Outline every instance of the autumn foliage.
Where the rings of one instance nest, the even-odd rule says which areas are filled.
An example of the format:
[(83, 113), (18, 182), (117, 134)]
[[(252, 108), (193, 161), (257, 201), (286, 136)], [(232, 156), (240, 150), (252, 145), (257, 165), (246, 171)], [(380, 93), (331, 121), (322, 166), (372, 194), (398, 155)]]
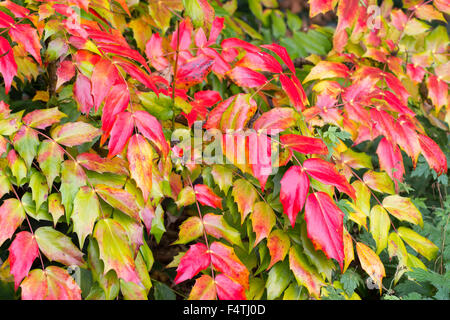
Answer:
[[(338, 277), (351, 268), (362, 268), (381, 294), (386, 289), (382, 282), (389, 274), (379, 256), (387, 254), (400, 271), (395, 273), (395, 283), (409, 270), (427, 267), (420, 259), (434, 260), (439, 248), (416, 230), (424, 225), (422, 213), (404, 191), (405, 160), (415, 167), (422, 156), (437, 176), (448, 174), (447, 158), (416, 116), (423, 113), (438, 127), (448, 131), (450, 123), (448, 41), (445, 28), (440, 23), (450, 12), (448, 1), (405, 1), (403, 8), (394, 8), (390, 0), (382, 3), (378, 17), (368, 10), (377, 1), (363, 0), (309, 0), (311, 17), (334, 9), (339, 19), (332, 39), (333, 49), (326, 55), (313, 54), (306, 57), (305, 68), (297, 66), (284, 46), (239, 36), (233, 29), (249, 30), (243, 21), (233, 17), (233, 1), (180, 0), (150, 1), (63, 0), (7, 1), (0, 2), (0, 71), (4, 93), (0, 98), (0, 255), (4, 260), (0, 282), (8, 278), (21, 299), (148, 299), (162, 285), (186, 291), (186, 299), (321, 299), (330, 294), (332, 288), (343, 289)], [(154, 253), (175, 223), (177, 235), (170, 247), (178, 249), (169, 265), (162, 263)], [(14, 103), (15, 97), (30, 83), (36, 88), (26, 108)], [(261, 10), (274, 10), (275, 1), (262, 1)], [(371, 152), (359, 147), (368, 141), (374, 148)], [(90, 286), (82, 285), (79, 278), (90, 277)], [(203, 138), (199, 144), (190, 142), (197, 137), (196, 129)], [(227, 148), (241, 140), (241, 150)], [(167, 276), (155, 280), (155, 270)], [(359, 299), (357, 291), (344, 298)], [(208, 151), (215, 161), (202, 158)]]

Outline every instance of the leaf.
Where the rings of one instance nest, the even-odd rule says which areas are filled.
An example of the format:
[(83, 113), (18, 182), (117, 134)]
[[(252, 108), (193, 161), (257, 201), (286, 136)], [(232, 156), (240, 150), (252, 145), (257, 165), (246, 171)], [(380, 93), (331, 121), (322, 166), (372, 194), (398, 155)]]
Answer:
[(140, 221), (139, 211), (140, 211), (137, 205), (135, 197), (130, 193), (124, 190), (111, 187), (101, 184), (95, 185), (95, 190), (102, 199), (113, 207), (121, 211), (137, 221)]
[(78, 73), (76, 80), (73, 87), (74, 99), (78, 104), (79, 108), (82, 113), (88, 114), (92, 108), (94, 104), (92, 94), (91, 96), (92, 87), (90, 79), (81, 73)]
[(336, 62), (326, 61), (320, 61), (317, 65), (312, 68), (310, 72), (307, 76), (303, 81), (305, 83), (314, 80), (320, 80), (330, 78), (346, 78), (348, 74), (349, 70), (344, 64)]
[[(223, 110), (220, 121), (220, 129), (225, 132), (230, 129), (238, 131), (239, 130), (244, 129), (248, 122), (257, 110), (257, 106), (255, 101), (250, 94), (238, 94), (230, 106)], [(220, 103), (214, 110), (218, 109), (220, 113), (222, 107), (218, 107), (222, 105)], [(211, 118), (212, 114), (211, 112), (210, 116)]]
[(145, 138), (137, 134), (133, 135), (129, 141), (127, 155), (131, 176), (136, 182), (137, 186), (141, 189), (143, 196), (145, 202), (146, 202), (152, 189), (152, 175), (153, 155), (153, 151), (150, 145)]
[(204, 227), (203, 229), (203, 224), (202, 220), (198, 217), (191, 217), (187, 219), (180, 225), (179, 237), (178, 240), (173, 243), (174, 244), (185, 244), (194, 240), (201, 236), (203, 233)]
[(402, 240), (397, 232), (392, 232), (389, 234), (388, 241), (388, 249), (389, 259), (392, 259), (392, 257), (397, 256), (399, 263), (402, 267), (407, 265), (408, 255), (406, 248)]
[(414, 231), (408, 228), (402, 226), (398, 228), (398, 233), (402, 239), (416, 251), (422, 255), (430, 261), (435, 258), (439, 250), (439, 248), (432, 242), (426, 238), (420, 235)]
[(309, 189), (310, 183), (307, 175), (303, 169), (299, 166), (291, 166), (286, 172), (280, 182), (281, 187), (280, 190), (280, 200), (283, 207), (283, 211), (288, 217), (291, 223), (291, 226), (294, 227), (298, 213), (303, 209)]
[(147, 294), (145, 288), (133, 282), (129, 282), (125, 281), (122, 279), (120, 279), (120, 288), (125, 300), (148, 300)]
[(2, 245), (6, 239), (10, 239), (13, 235), (15, 231), (22, 223), (26, 216), (24, 209), (22, 205), (19, 200), (12, 198), (3, 201), (2, 205), (0, 207), (0, 245)]
[(353, 244), (351, 236), (345, 227), (344, 228), (343, 236), (344, 246), (344, 267), (343, 272), (345, 273), (347, 269), (350, 264), (354, 259), (354, 255)]
[(26, 24), (15, 25), (15, 26), (9, 30), (9, 34), (14, 41), (20, 44), (24, 47), (26, 51), (32, 55), (41, 66), (42, 62), (40, 54), (41, 46), (37, 32), (37, 30), (30, 25)]
[(291, 244), (289, 238), (287, 234), (281, 230), (275, 228), (269, 235), (267, 241), (267, 245), (271, 258), (271, 260), (267, 269), (269, 269), (279, 261), (283, 261), (289, 250)]
[(92, 88), (92, 94), (95, 110), (97, 111), (99, 107), (104, 100), (108, 94), (113, 84), (120, 79), (120, 77), (117, 69), (108, 59), (102, 59), (96, 63), (94, 68), (92, 72), (91, 80)]
[(222, 199), (213, 192), (208, 186), (201, 184), (197, 184), (194, 186), (194, 190), (196, 197), (197, 201), (198, 201), (203, 205), (209, 206), (214, 208), (218, 208), (222, 209)]
[(173, 11), (180, 11), (184, 8), (181, 0), (162, 0), (158, 2), (150, 2), (148, 8), (151, 16), (158, 27), (165, 33), (170, 25), (170, 20), (173, 15)]
[(144, 111), (136, 111), (134, 114), (135, 123), (140, 133), (154, 144), (162, 154), (166, 157), (169, 152), (169, 146), (164, 136), (161, 124), (155, 117)]
[(44, 129), (54, 124), (59, 122), (63, 118), (68, 116), (60, 111), (59, 111), (57, 107), (46, 109), (41, 109), (35, 110), (29, 113), (23, 118), (23, 122), (29, 126), (35, 128), (40, 129)]
[(188, 300), (215, 300), (216, 298), (216, 285), (211, 276), (207, 275), (202, 275), (202, 276), (198, 278), (193, 286), (189, 295)]
[(32, 270), (26, 279), (21, 283), (22, 292), (21, 296), (22, 300), (81, 300), (81, 290), (73, 278), (69, 275), (67, 271), (56, 266), (48, 266), (45, 270), (37, 269)]
[(306, 201), (305, 210), (305, 219), (307, 227), (307, 234), (313, 243), (316, 250), (322, 250), (329, 259), (333, 258), (338, 261), (342, 270), (345, 255), (344, 255), (343, 232), (343, 221), (344, 215), (342, 212), (332, 200), (329, 195), (323, 192), (316, 192), (309, 195)]
[(246, 300), (245, 291), (244, 287), (229, 277), (223, 274), (218, 274), (215, 278), (216, 289), (218, 298), (221, 300)]
[(447, 161), (446, 157), (437, 144), (430, 138), (424, 135), (419, 135), (419, 141), (423, 156), (424, 156), (431, 168), (435, 170), (438, 175), (440, 175), (447, 172)]
[(72, 212), (73, 200), (80, 187), (86, 185), (87, 179), (86, 175), (83, 169), (75, 162), (71, 160), (67, 160), (62, 163), (61, 170), (61, 184), (60, 191), (62, 199), (63, 204), (66, 212), (66, 217), (68, 221), (70, 216)]
[(54, 140), (60, 144), (69, 147), (80, 145), (84, 143), (92, 141), (95, 138), (101, 135), (101, 130), (96, 128), (88, 123), (82, 122), (70, 122), (54, 128), (51, 132), (51, 135)]
[(15, 149), (25, 162), (28, 169), (30, 168), (33, 160), (36, 155), (39, 144), (39, 140), (36, 131), (30, 128), (22, 126), (19, 130), (14, 136), (13, 141), (12, 141)]
[(58, 222), (60, 217), (64, 216), (65, 212), (61, 202), (61, 194), (59, 193), (53, 193), (49, 195), (48, 200), (48, 211), (52, 216), (54, 224), (55, 227), (57, 223)]
[(215, 60), (212, 60), (208, 57), (204, 55), (200, 55), (189, 60), (184, 64), (177, 70), (176, 79), (176, 86), (179, 87), (187, 88), (200, 83), (204, 80), (210, 71)]
[(293, 126), (296, 122), (298, 118), (298, 113), (294, 109), (290, 108), (281, 108), (277, 107), (272, 109), (267, 112), (263, 113), (254, 123), (253, 128), (258, 131), (261, 130), (269, 130), (270, 132), (275, 131), (283, 131)]
[(101, 144), (103, 144), (110, 132), (114, 125), (117, 115), (126, 110), (130, 102), (130, 94), (126, 85), (122, 84), (117, 84), (112, 87), (110, 94), (106, 97), (104, 105), (102, 111), (102, 118), (101, 118), (103, 134)]
[(162, 39), (158, 33), (153, 33), (150, 39), (146, 45), (145, 52), (147, 56), (150, 60), (150, 64), (158, 71), (163, 71), (168, 65), (168, 60), (164, 57), (164, 53), (162, 47)]
[(269, 50), (277, 54), (286, 65), (293, 74), (296, 74), (295, 67), (286, 49), (286, 48), (283, 47), (275, 43), (273, 43), (269, 45), (262, 45), (261, 47)]
[(275, 73), (282, 73), (282, 67), (276, 59), (270, 55), (264, 52), (253, 53), (248, 51), (243, 58), (238, 61), (235, 65), (237, 66), (244, 67), (251, 69), (255, 71), (263, 71)]
[(108, 218), (100, 220), (95, 227), (93, 236), (97, 240), (99, 248), (100, 257), (104, 264), (104, 275), (110, 270), (114, 270), (117, 274), (118, 278), (122, 279), (128, 282), (140, 283), (139, 277), (138, 277), (132, 251), (128, 242), (128, 237), (125, 230), (117, 221)]
[(245, 266), (238, 258), (235, 253), (232, 247), (227, 246), (219, 242), (213, 242), (210, 246), (211, 262), (215, 269), (223, 273), (244, 287), (244, 289), (248, 289), (249, 283), (249, 272)]
[(383, 172), (377, 172), (370, 170), (364, 174), (363, 179), (364, 183), (369, 187), (372, 189), (382, 193), (395, 194), (394, 185), (387, 173)]
[(224, 193), (227, 194), (230, 186), (232, 186), (232, 170), (222, 165), (214, 164), (212, 167), (211, 173), (215, 182)]
[(320, 13), (325, 13), (332, 10), (336, 2), (337, 1), (329, 0), (311, 0), (309, 1), (310, 5), (310, 16), (311, 18), (315, 16)]
[(347, 181), (345, 177), (340, 174), (332, 164), (324, 160), (317, 158), (311, 158), (304, 161), (303, 165), (303, 169), (312, 177), (317, 180), (323, 183), (335, 186), (340, 192), (344, 192), (348, 194), (351, 198), (356, 199), (355, 191), (351, 185)]
[(30, 232), (23, 231), (18, 233), (11, 244), (9, 248), (9, 258), (11, 274), (14, 275), (15, 289), (16, 291), (19, 286), (21, 281), (27, 276), (32, 265), (34, 260), (38, 257), (39, 251), (37, 243), (34, 237)]
[(255, 247), (262, 239), (267, 238), (270, 232), (276, 223), (276, 217), (274, 212), (270, 206), (265, 202), (258, 202), (254, 204), (253, 211), (251, 214), (250, 218), (252, 222), (253, 230), (256, 234), (256, 238), (253, 246)]
[(186, 253), (181, 259), (179, 265), (177, 269), (177, 275), (174, 280), (175, 284), (177, 284), (192, 278), (201, 271), (210, 266), (211, 260), (210, 254), (207, 247), (201, 243), (196, 243), (198, 244), (191, 245), (189, 249)]
[(320, 296), (320, 289), (324, 284), (317, 272), (307, 263), (306, 257), (293, 247), (291, 247), (289, 251), (289, 266), (294, 275), (297, 282), (300, 286), (305, 286), (307, 289), (310, 295), (314, 296), (317, 300)]
[(37, 242), (39, 246), (40, 251), (51, 261), (56, 261), (68, 266), (76, 265), (81, 267), (86, 265), (83, 259), (83, 253), (74, 245), (69, 237), (51, 227), (46, 226), (38, 228), (35, 232), (35, 237)]
[(61, 62), (56, 72), (57, 78), (56, 89), (57, 89), (63, 84), (72, 79), (75, 75), (76, 70), (73, 62), (69, 60), (63, 60), (65, 61)]
[(237, 204), (238, 210), (241, 215), (241, 224), (243, 224), (246, 217), (253, 209), (253, 205), (258, 197), (256, 190), (251, 183), (246, 180), (242, 179), (237, 179), (233, 184), (232, 194)]
[(287, 262), (277, 264), (269, 271), (267, 280), (265, 285), (267, 292), (267, 300), (274, 300), (279, 297), (280, 297), (283, 292), (287, 287), (291, 281), (292, 276), (289, 269), (289, 265)]
[(382, 203), (384, 208), (392, 215), (398, 219), (402, 221), (406, 221), (423, 227), (423, 223), (422, 216), (420, 212), (412, 202), (410, 198), (402, 197), (398, 195), (392, 195), (384, 198)]
[(0, 36), (0, 72), (3, 76), (5, 87), (5, 93), (8, 94), (10, 90), (13, 79), (17, 74), (17, 66), (16, 62), (14, 58), (13, 51), (8, 41), (4, 38)]
[(382, 286), (382, 278), (386, 276), (384, 266), (379, 257), (366, 245), (360, 242), (356, 242), (356, 249), (359, 260), (361, 264), (362, 269), (368, 274), (377, 285), (381, 294)]
[(257, 72), (245, 67), (241, 67), (237, 66), (230, 70), (227, 74), (233, 82), (237, 85), (241, 87), (246, 87), (251, 88), (260, 87), (264, 86), (267, 82), (266, 77), (260, 73)]
[(82, 153), (77, 156), (77, 162), (86, 169), (100, 173), (107, 173), (107, 172), (116, 174), (121, 175), (128, 175), (128, 171), (126, 167), (127, 165), (126, 161), (118, 157), (114, 157), (113, 159), (103, 158), (98, 155), (94, 153)]
[(377, 153), (379, 160), (380, 168), (388, 173), (389, 176), (393, 179), (396, 184), (399, 183), (396, 181), (403, 181), (403, 177), (405, 170), (403, 164), (403, 160), (400, 149), (395, 145), (391, 143), (384, 137), (380, 142), (377, 149)]
[(351, 184), (354, 189), (356, 193), (356, 199), (354, 202), (357, 208), (361, 210), (364, 214), (365, 216), (369, 216), (370, 214), (370, 200), (371, 196), (370, 191), (366, 185), (362, 182), (358, 180), (356, 181), (355, 181)]
[[(305, 108), (305, 104), (308, 103), (306, 95), (303, 88), (301, 84), (295, 77), (295, 76), (291, 79), (284, 74), (280, 74), (279, 79), (281, 83), (283, 89), (286, 93), (289, 99), (296, 110), (301, 111)], [(292, 79), (293, 79), (296, 79), (295, 83)]]
[(295, 134), (286, 134), (280, 136), (280, 141), (283, 146), (301, 153), (306, 154), (328, 154), (328, 150), (326, 146), (323, 141), (317, 138), (303, 136)]
[(222, 215), (216, 215), (211, 213), (207, 213), (203, 218), (203, 225), (206, 233), (218, 239), (224, 238), (231, 243), (242, 247), (241, 237), (240, 233), (229, 225), (225, 220)]
[(375, 254), (379, 254), (387, 247), (388, 239), (388, 235), (390, 227), (391, 222), (388, 215), (386, 211), (382, 206), (376, 205), (371, 209), (370, 214), (370, 232), (376, 243), (377, 250)]
[(48, 188), (46, 179), (40, 172), (36, 171), (31, 175), (29, 185), (31, 187), (32, 191), (32, 198), (36, 205), (36, 212), (38, 212), (42, 204), (47, 200), (48, 194)]
[(20, 158), (17, 154), (14, 149), (11, 149), (6, 158), (8, 162), (8, 165), (11, 170), (12, 174), (16, 179), (16, 184), (19, 186), (23, 185), (26, 181), (27, 177), (27, 168), (25, 163), (22, 158)]
[(100, 215), (100, 204), (94, 190), (89, 187), (85, 186), (80, 188), (75, 197), (74, 200), (72, 216), (71, 217), (73, 221), (73, 229), (75, 233), (77, 233), (81, 249), (83, 248), (84, 242), (86, 237), (92, 233), (94, 226), (95, 222)]

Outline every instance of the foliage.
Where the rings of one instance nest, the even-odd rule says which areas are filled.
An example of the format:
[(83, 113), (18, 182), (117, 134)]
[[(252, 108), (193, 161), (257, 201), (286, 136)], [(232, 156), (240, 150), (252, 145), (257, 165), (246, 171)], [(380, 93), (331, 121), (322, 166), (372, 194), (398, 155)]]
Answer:
[[(448, 105), (448, 37), (442, 22), (450, 10), (446, 1), (423, 2), (407, 1), (397, 9), (390, 0), (378, 7), (372, 0), (310, 1), (310, 16), (336, 9), (338, 20), (336, 28), (307, 25), (290, 11), (282, 12), (274, 0), (248, 1), (248, 8), (255, 16), (249, 21), (236, 1), (176, 0), (157, 1), (122, 0), (12, 1), (0, 2), (0, 69), (4, 90), (0, 95), (0, 258), (4, 261), (0, 270), (0, 294), (23, 299), (209, 299), (355, 299), (375, 297), (407, 299), (425, 297), (448, 300), (449, 248), (448, 223), (450, 200), (445, 198), (448, 179), (450, 109)], [(168, 262), (157, 249), (170, 242), (163, 250), (172, 252)], [(427, 189), (431, 183), (440, 195), (431, 197)], [(420, 292), (413, 286), (418, 282), (424, 289)]]

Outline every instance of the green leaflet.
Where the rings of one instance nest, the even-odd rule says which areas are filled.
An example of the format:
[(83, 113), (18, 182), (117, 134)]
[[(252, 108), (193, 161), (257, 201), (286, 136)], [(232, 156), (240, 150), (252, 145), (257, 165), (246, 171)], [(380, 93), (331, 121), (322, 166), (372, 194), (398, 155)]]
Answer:
[(96, 195), (94, 190), (89, 187), (85, 186), (80, 188), (76, 195), (74, 199), (73, 206), (73, 211), (71, 217), (73, 221), (74, 227), (74, 232), (77, 233), (81, 249), (83, 247), (85, 238), (92, 233), (93, 228), (95, 222), (100, 215), (100, 206), (99, 201)]

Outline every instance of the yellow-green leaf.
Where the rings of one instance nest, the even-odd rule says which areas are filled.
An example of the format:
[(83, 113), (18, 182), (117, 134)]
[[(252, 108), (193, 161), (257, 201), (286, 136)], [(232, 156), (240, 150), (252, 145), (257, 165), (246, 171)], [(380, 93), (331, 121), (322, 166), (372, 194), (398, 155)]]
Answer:
[(429, 260), (431, 260), (436, 257), (437, 253), (438, 253), (439, 249), (434, 243), (410, 229), (405, 227), (399, 227), (398, 232), (401, 238), (410, 246), (416, 251), (422, 255)]

